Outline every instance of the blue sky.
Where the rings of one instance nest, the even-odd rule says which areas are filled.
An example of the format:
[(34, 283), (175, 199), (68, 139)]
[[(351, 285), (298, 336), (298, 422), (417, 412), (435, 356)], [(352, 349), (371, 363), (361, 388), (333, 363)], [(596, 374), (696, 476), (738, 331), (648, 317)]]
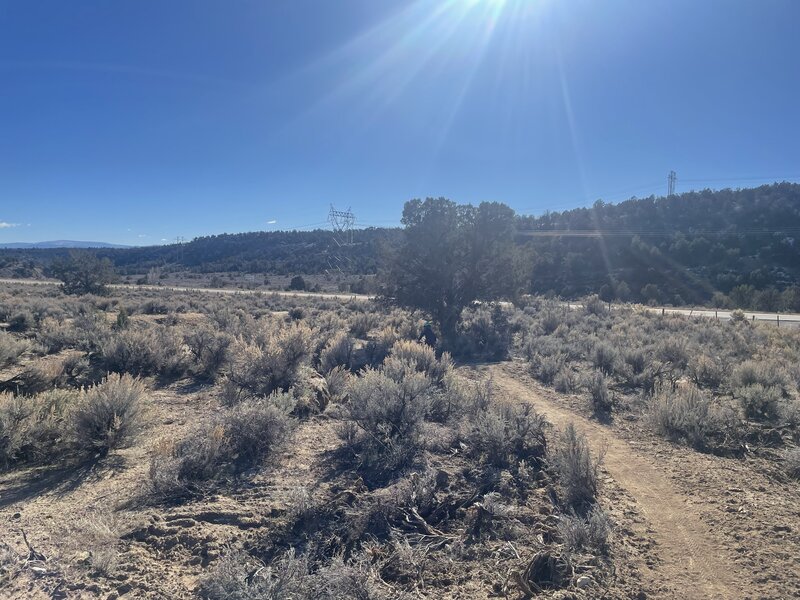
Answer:
[(668, 170), (678, 171), (678, 191), (706, 187), (744, 187), (775, 179), (800, 179), (800, 119), (798, 115), (800, 52), (800, 3), (793, 0), (451, 0), (404, 2), (385, 0), (118, 0), (0, 0), (0, 242), (75, 238), (144, 245), (203, 234), (323, 226), (329, 206), (352, 207), (362, 225), (397, 225), (404, 200), (443, 195), (462, 202), (503, 201), (520, 212), (540, 212), (665, 192)]

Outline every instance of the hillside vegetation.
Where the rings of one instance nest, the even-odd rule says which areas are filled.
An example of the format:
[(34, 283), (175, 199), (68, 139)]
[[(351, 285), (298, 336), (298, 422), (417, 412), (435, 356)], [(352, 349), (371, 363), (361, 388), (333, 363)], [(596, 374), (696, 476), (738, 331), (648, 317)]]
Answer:
[[(800, 311), (800, 184), (781, 183), (750, 189), (691, 192), (667, 198), (631, 199), (615, 205), (598, 201), (591, 207), (533, 216), (517, 216), (506, 234), (517, 243), (503, 245), (519, 275), (519, 290), (570, 298), (599, 293), (601, 299), (677, 305), (698, 304), (777, 311)], [(108, 258), (121, 275), (143, 274), (154, 268), (168, 271), (261, 273), (285, 276), (343, 271), (355, 276), (397, 271), (388, 268), (404, 238), (401, 229), (369, 228), (355, 232), (354, 245), (340, 246), (330, 231), (257, 232), (200, 237), (182, 245), (92, 250), (99, 258)], [(33, 249), (24, 250), (0, 250), (0, 275), (26, 277), (50, 273), (53, 262), (68, 255), (68, 249)], [(386, 280), (390, 292), (394, 281)]]

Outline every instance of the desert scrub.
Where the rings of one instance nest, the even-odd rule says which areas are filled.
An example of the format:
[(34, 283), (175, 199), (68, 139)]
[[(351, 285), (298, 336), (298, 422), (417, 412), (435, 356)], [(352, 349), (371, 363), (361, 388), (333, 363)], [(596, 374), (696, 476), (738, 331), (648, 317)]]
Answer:
[(0, 330), (0, 368), (17, 362), (21, 355), (30, 349), (30, 343), (26, 340), (20, 339), (4, 331)]
[(72, 426), (75, 445), (78, 449), (88, 452), (103, 455), (116, 448), (122, 447), (130, 443), (143, 427), (143, 409), (146, 391), (143, 382), (128, 375), (110, 374), (105, 380), (84, 392), (72, 417)]
[(595, 501), (598, 489), (598, 475), (602, 457), (593, 457), (586, 438), (585, 434), (578, 432), (573, 424), (569, 423), (566, 428), (558, 437), (557, 443), (548, 459), (558, 476), (565, 504), (574, 510), (581, 512), (587, 510)]
[(26, 397), (6, 393), (0, 394), (0, 467), (6, 468), (21, 463), (39, 463), (48, 462), (65, 452), (69, 434), (67, 415), (79, 395), (75, 392), (67, 390), (52, 390), (34, 396)]
[(204, 483), (217, 479), (226, 473), (234, 473), (263, 463), (288, 441), (295, 423), (288, 413), (288, 407), (294, 400), (287, 394), (275, 394), (267, 398), (243, 401), (231, 408), (225, 410), (211, 422), (200, 427), (178, 443), (164, 441), (157, 446), (151, 456), (149, 475), (151, 492), (158, 498), (164, 500), (176, 500), (193, 494), (203, 488)]
[(497, 304), (493, 306), (482, 305), (464, 310), (457, 327), (456, 340), (445, 340), (452, 345), (452, 353), (457, 356), (467, 358), (490, 360), (501, 360), (507, 358), (511, 348), (513, 336), (512, 328), (507, 314), (501, 305)]
[(612, 523), (608, 514), (596, 506), (584, 517), (576, 515), (563, 515), (560, 519), (557, 527), (559, 535), (565, 548), (571, 552), (588, 552), (599, 555), (607, 555), (609, 551), (609, 539), (612, 529)]
[(354, 349), (354, 341), (346, 332), (341, 332), (330, 339), (320, 354), (319, 367), (321, 373), (325, 374), (337, 367), (349, 367), (351, 363)]
[(775, 386), (765, 386), (758, 383), (754, 383), (734, 390), (734, 396), (740, 402), (743, 411), (746, 417), (753, 420), (758, 421), (774, 422), (778, 420), (781, 415), (781, 408), (784, 403), (784, 399), (781, 390)]
[(428, 391), (431, 386), (431, 379), (409, 366), (402, 373), (389, 377), (383, 372), (369, 368), (359, 377), (352, 381), (349, 392), (350, 399), (345, 411), (345, 422), (339, 430), (339, 435), (346, 443), (359, 470), (371, 478), (380, 480), (395, 475), (403, 468), (411, 464), (425, 447), (421, 427), (429, 411), (430, 401)]
[(788, 395), (791, 386), (789, 374), (780, 366), (770, 361), (762, 361), (748, 360), (734, 368), (728, 382), (730, 389), (734, 390), (757, 384), (766, 387), (774, 387), (778, 389), (782, 395)]
[(192, 371), (196, 377), (213, 381), (227, 365), (230, 359), (230, 349), (234, 339), (229, 333), (217, 331), (209, 325), (203, 324), (185, 335), (184, 340), (192, 356)]
[(286, 391), (295, 383), (299, 367), (308, 362), (311, 352), (311, 329), (303, 322), (295, 322), (288, 326), (281, 327), (274, 323), (262, 324), (254, 333), (250, 341), (239, 337), (232, 348), (232, 357), (228, 378), (242, 390), (246, 396), (265, 396), (277, 391)]
[(545, 432), (547, 423), (544, 417), (536, 412), (530, 403), (511, 404), (503, 403), (491, 403), (487, 409), (476, 413), (468, 423), (465, 438), (471, 454), (495, 467), (501, 468), (516, 467), (523, 460), (530, 466), (541, 467), (547, 451)]
[(784, 456), (785, 472), (792, 478), (796, 480), (800, 480), (800, 448), (794, 448), (785, 451)]
[(612, 410), (613, 404), (613, 399), (608, 388), (607, 379), (601, 371), (596, 371), (588, 376), (586, 384), (590, 394), (590, 399), (593, 410), (597, 415), (607, 414)]
[(186, 361), (182, 339), (172, 330), (163, 326), (142, 328), (130, 328), (117, 331), (101, 342), (100, 351), (104, 367), (110, 371), (144, 376), (148, 375), (177, 376), (185, 373)]
[(383, 581), (375, 568), (364, 555), (353, 556), (347, 561), (341, 556), (334, 557), (328, 564), (314, 565), (306, 555), (296, 555), (294, 551), (290, 551), (267, 567), (245, 553), (235, 553), (224, 557), (200, 584), (200, 596), (209, 600), (282, 600), (290, 598), (294, 600), (390, 600), (404, 597), (395, 592)]
[(681, 441), (699, 450), (708, 450), (714, 442), (722, 438), (727, 431), (733, 428), (734, 424), (731, 415), (726, 414), (721, 408), (716, 406), (694, 385), (683, 385), (679, 387), (658, 386), (652, 398), (650, 409), (650, 420), (657, 433), (673, 441)]
[(396, 342), (392, 347), (388, 358), (384, 363), (384, 370), (399, 368), (398, 365), (408, 366), (417, 372), (423, 374), (436, 384), (442, 384), (446, 376), (452, 372), (453, 364), (449, 354), (443, 353), (441, 359), (437, 359), (434, 350), (428, 346), (414, 341), (402, 340)]

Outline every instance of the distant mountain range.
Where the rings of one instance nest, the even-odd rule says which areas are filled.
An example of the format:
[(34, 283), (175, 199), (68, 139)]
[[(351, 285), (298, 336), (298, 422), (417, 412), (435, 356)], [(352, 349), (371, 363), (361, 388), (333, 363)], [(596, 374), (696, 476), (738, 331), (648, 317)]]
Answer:
[(21, 242), (15, 243), (0, 243), (0, 248), (11, 249), (41, 249), (64, 248), (130, 248), (130, 246), (102, 242), (84, 241), (62, 240), (56, 240), (54, 241), (49, 241), (26, 243)]

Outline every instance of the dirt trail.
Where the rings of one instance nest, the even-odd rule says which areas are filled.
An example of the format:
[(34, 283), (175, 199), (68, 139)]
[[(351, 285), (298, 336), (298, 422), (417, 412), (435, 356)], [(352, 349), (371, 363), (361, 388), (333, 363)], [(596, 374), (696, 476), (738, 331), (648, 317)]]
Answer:
[(593, 449), (605, 448), (604, 468), (634, 499), (650, 526), (647, 532), (657, 544), (656, 551), (661, 563), (650, 567), (653, 579), (670, 588), (664, 597), (690, 599), (741, 599), (747, 579), (734, 575), (735, 565), (712, 531), (693, 513), (687, 497), (678, 492), (669, 477), (649, 458), (638, 453), (626, 442), (598, 423), (593, 422), (558, 404), (548, 397), (515, 378), (503, 365), (493, 365), (485, 370), (492, 376), (496, 388), (501, 394), (520, 400), (528, 400), (556, 426), (561, 427), (571, 422), (584, 431)]

